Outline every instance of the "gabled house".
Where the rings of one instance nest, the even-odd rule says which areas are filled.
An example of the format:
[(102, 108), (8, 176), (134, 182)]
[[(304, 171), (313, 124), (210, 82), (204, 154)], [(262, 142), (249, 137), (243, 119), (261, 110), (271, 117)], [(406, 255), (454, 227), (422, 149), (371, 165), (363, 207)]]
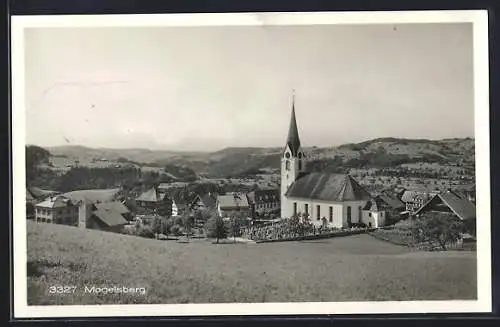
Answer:
[(78, 204), (74, 203), (68, 198), (64, 196), (54, 196), (48, 198), (45, 200), (36, 204), (35, 207), (35, 221), (38, 222), (48, 223), (63, 224), (73, 226), (78, 226)]
[(434, 193), (430, 193), (425, 191), (413, 190), (405, 190), (401, 197), (401, 201), (405, 203), (406, 209), (409, 213), (414, 213), (419, 209), (431, 198), (436, 194)]
[(94, 204), (96, 211), (109, 211), (120, 214), (120, 215), (128, 221), (131, 221), (133, 217), (130, 211), (122, 202), (114, 201), (112, 202), (106, 202), (98, 203)]
[(156, 188), (154, 187), (144, 192), (136, 198), (136, 204), (138, 213), (143, 214), (156, 214), (160, 215), (164, 217), (170, 217), (172, 213), (172, 200), (168, 197), (166, 193), (161, 192)]
[(250, 206), (247, 198), (245, 194), (241, 193), (234, 192), (223, 195), (218, 195), (216, 205), (219, 216), (225, 218), (229, 218), (238, 215), (245, 215), (248, 217), (250, 214)]
[(248, 193), (247, 196), (251, 208), (252, 216), (260, 216), (272, 213), (279, 213), (280, 207), (280, 191), (277, 189), (260, 189)]
[(120, 232), (124, 226), (128, 224), (128, 220), (124, 218), (124, 217), (119, 211), (115, 211), (113, 207), (102, 207), (96, 210), (91, 213), (91, 215), (86, 224), (86, 228), (92, 229), (96, 229), (105, 231)]
[(385, 194), (375, 196), (375, 200), (379, 202), (380, 206), (385, 212), (386, 217), (385, 218), (385, 223), (388, 224), (393, 223), (405, 218), (404, 214), (406, 207), (405, 203), (396, 197)]
[(191, 209), (196, 210), (215, 209), (217, 200), (211, 193), (206, 193), (208, 194), (200, 195), (196, 195), (196, 196), (192, 202)]
[(450, 213), (458, 219), (462, 221), (471, 220), (476, 220), (476, 208), (474, 204), (466, 198), (462, 197), (458, 194), (454, 192), (448, 191), (448, 192), (437, 194), (433, 197), (418, 210), (415, 212), (415, 216), (420, 216), (427, 212), (431, 212)]
[(386, 206), (383, 200), (379, 197), (375, 197), (367, 202), (363, 210), (363, 217), (362, 222), (366, 225), (371, 228), (377, 228), (381, 227), (385, 225), (386, 219), (387, 214), (385, 210)]

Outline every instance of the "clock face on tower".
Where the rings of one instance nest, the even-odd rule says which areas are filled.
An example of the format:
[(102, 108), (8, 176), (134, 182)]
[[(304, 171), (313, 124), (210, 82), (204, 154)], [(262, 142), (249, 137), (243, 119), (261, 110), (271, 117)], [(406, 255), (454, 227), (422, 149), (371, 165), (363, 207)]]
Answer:
[(290, 158), (290, 154), (288, 151), (285, 155), (285, 156), (288, 160)]

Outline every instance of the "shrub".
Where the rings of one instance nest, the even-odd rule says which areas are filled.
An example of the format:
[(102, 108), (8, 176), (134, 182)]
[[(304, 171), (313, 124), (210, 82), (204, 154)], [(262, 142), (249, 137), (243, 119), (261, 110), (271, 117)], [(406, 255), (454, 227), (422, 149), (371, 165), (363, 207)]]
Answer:
[(182, 229), (181, 225), (176, 224), (172, 226), (170, 230), (173, 235), (178, 236), (182, 235)]
[(150, 238), (154, 238), (155, 236), (155, 235), (151, 227), (147, 226), (140, 227), (138, 235), (142, 237)]

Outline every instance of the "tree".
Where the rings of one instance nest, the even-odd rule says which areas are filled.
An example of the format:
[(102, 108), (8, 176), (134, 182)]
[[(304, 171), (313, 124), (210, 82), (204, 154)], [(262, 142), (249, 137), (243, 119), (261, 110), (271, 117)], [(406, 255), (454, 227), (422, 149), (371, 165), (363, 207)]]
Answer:
[(227, 237), (228, 233), (227, 227), (221, 217), (217, 215), (215, 215), (209, 219), (207, 223), (207, 236), (211, 238), (216, 238), (217, 245), (219, 243), (219, 239)]
[(50, 152), (40, 147), (36, 146), (26, 146), (25, 149), (26, 179), (26, 183), (29, 185), (35, 178), (37, 174), (38, 170), (38, 165), (44, 162), (47, 162), (49, 157), (51, 156)]
[(191, 232), (191, 230), (194, 225), (194, 216), (186, 212), (182, 217), (182, 225), (186, 234), (186, 236), (189, 240), (189, 236)]
[(430, 242), (431, 244), (436, 243), (440, 246), (442, 250), (447, 250), (447, 244), (455, 242), (459, 240), (464, 229), (464, 227), (461, 221), (453, 215), (448, 213), (427, 212), (415, 220), (415, 239), (419, 242)]
[(153, 219), (152, 226), (152, 230), (155, 235), (161, 234), (162, 228), (162, 218), (158, 216), (155, 216)]
[(167, 236), (172, 232), (171, 229), (173, 225), (173, 223), (172, 219), (170, 219), (164, 218), (163, 220), (162, 218), (161, 229), (161, 233)]

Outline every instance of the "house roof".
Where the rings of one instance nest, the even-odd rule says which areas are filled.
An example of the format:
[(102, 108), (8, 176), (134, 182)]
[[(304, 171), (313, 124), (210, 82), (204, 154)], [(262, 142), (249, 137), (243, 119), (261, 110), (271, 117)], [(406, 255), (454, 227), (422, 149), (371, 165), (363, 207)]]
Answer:
[(476, 185), (474, 184), (464, 184), (462, 185), (457, 185), (453, 187), (454, 189), (458, 191), (473, 192), (476, 190)]
[(100, 189), (78, 190), (62, 194), (73, 202), (77, 202), (82, 201), (93, 204), (99, 202), (112, 202), (120, 191), (119, 187), (114, 189)]
[(118, 212), (113, 210), (107, 209), (99, 209), (95, 211), (94, 210), (93, 215), (96, 217), (106, 225), (110, 227), (114, 226), (121, 225), (128, 223), (128, 221)]
[(173, 182), (171, 183), (161, 183), (158, 185), (158, 189), (163, 189), (165, 190), (173, 188), (178, 188), (187, 186), (189, 184), (186, 182)]
[(300, 147), (300, 141), (296, 120), (295, 112), (295, 108), (294, 101), (292, 105), (292, 110), (290, 124), (287, 139), (287, 145), (290, 149), (293, 156), (296, 156), (298, 151)]
[(128, 208), (122, 203), (117, 201), (112, 201), (114, 202), (96, 203), (95, 206), (97, 210), (109, 210), (114, 211), (120, 214), (126, 214), (130, 212)]
[(340, 202), (345, 201), (368, 200), (372, 197), (362, 186), (349, 175), (343, 174), (311, 173), (300, 178), (291, 185), (286, 194), (287, 197), (313, 199), (319, 200)]
[(379, 197), (376, 197), (368, 201), (363, 209), (365, 210), (374, 211), (378, 211), (382, 210), (383, 204), (384, 201)]
[(382, 201), (388, 205), (393, 209), (395, 209), (404, 208), (405, 206), (404, 202), (397, 198), (382, 194), (382, 195), (377, 196), (376, 198), (380, 198)]
[(36, 203), (36, 207), (49, 208), (61, 208), (66, 207), (70, 205), (72, 205), (71, 200), (63, 196), (54, 196), (56, 197), (51, 197), (37, 204)]
[(247, 196), (250, 203), (263, 202), (267, 202), (271, 203), (274, 202), (279, 201), (280, 197), (280, 193), (279, 190), (275, 189), (260, 189), (248, 193)]
[(216, 203), (216, 199), (210, 195), (208, 194), (206, 194), (202, 196), (197, 197), (202, 201), (202, 202), (205, 207), (210, 207), (215, 205)]
[(138, 201), (153, 202), (157, 202), (162, 201), (165, 197), (166, 196), (164, 193), (160, 193), (154, 188), (152, 188), (144, 192), (137, 198), (135, 199)]
[(424, 200), (422, 201), (426, 201), (431, 198), (432, 195), (429, 193), (422, 191), (409, 190), (405, 190), (401, 197), (401, 201), (405, 202), (411, 202), (415, 201), (416, 197), (420, 197)]
[(423, 206), (414, 213), (417, 215), (425, 211), (430, 204), (436, 197), (440, 199), (453, 213), (462, 220), (472, 219), (476, 219), (476, 208), (474, 204), (468, 200), (463, 198), (452, 192), (447, 192), (445, 193), (437, 194)]
[(60, 193), (56, 191), (46, 190), (36, 187), (31, 187), (27, 188), (27, 194), (31, 194), (29, 195), (34, 199), (38, 199), (45, 198), (58, 193)]
[(240, 208), (248, 208), (249, 206), (248, 200), (245, 194), (237, 193), (231, 193), (233, 194), (220, 195), (218, 196), (217, 201), (219, 203), (219, 207), (223, 209)]

